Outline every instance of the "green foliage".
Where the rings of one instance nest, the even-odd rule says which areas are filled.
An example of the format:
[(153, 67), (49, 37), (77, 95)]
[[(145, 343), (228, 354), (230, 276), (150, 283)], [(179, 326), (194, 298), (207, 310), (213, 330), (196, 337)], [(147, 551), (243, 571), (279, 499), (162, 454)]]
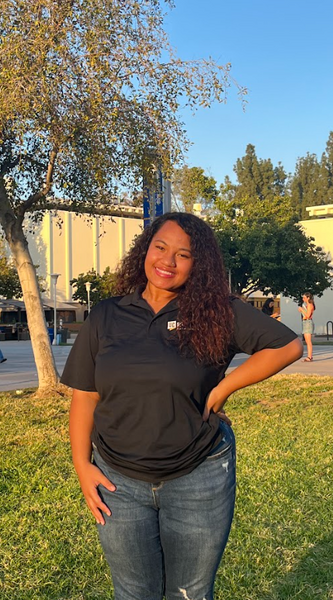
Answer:
[(277, 167), (274, 167), (270, 159), (258, 159), (253, 145), (249, 144), (246, 149), (245, 157), (237, 160), (234, 168), (237, 178), (237, 184), (232, 184), (228, 176), (220, 188), (220, 196), (217, 202), (217, 207), (221, 209), (221, 204), (229, 206), (229, 210), (233, 210), (234, 213), (243, 214), (248, 218), (252, 218), (255, 220), (261, 219), (273, 214), (280, 217), (291, 218), (294, 214), (288, 197), (287, 188), (287, 176), (280, 162)]
[(291, 181), (291, 193), (292, 201), (299, 218), (306, 219), (309, 217), (305, 207), (329, 204), (333, 203), (333, 131), (331, 131), (324, 152), (319, 162), (316, 155), (307, 153), (305, 157), (299, 158), (296, 165), (294, 174)]
[(91, 282), (90, 295), (90, 301), (92, 306), (96, 304), (101, 300), (108, 298), (115, 294), (115, 275), (111, 272), (109, 267), (107, 267), (102, 275), (98, 275), (94, 269), (89, 271), (85, 274), (81, 273), (77, 278), (71, 280), (70, 283), (74, 288), (76, 288), (73, 294), (73, 300), (79, 301), (80, 304), (87, 304), (88, 300), (87, 290), (85, 285), (87, 282)]
[(319, 296), (332, 284), (331, 267), (330, 262), (321, 248), (315, 246), (313, 238), (308, 238), (297, 223), (297, 210), (288, 192), (286, 175), (281, 164), (274, 168), (270, 160), (259, 160), (256, 155), (254, 146), (248, 144), (245, 156), (236, 162), (235, 169), (238, 181), (233, 185), (228, 177), (220, 189), (220, 195), (214, 203), (220, 214), (215, 216), (212, 223), (223, 255), (226, 267), (230, 272), (233, 292), (246, 295), (259, 290), (266, 294), (281, 294), (294, 298), (298, 301), (305, 289)]
[(308, 214), (306, 211), (306, 207), (323, 203), (318, 201), (317, 192), (317, 186), (319, 177), (320, 167), (316, 155), (307, 153), (306, 157), (299, 158), (296, 164), (295, 171), (291, 184), (291, 191), (292, 201), (299, 218), (307, 218)]
[(306, 237), (300, 225), (292, 222), (280, 223), (272, 221), (264, 223), (245, 223), (229, 222), (220, 220), (219, 225), (215, 225), (216, 235), (224, 260), (227, 269), (231, 271), (231, 280), (232, 290), (237, 293), (247, 295), (259, 290), (266, 294), (281, 294), (299, 300), (304, 290), (309, 290), (313, 295), (320, 296), (332, 283), (331, 267), (330, 262), (321, 248), (314, 245), (313, 238)]
[(238, 159), (234, 168), (238, 182), (238, 184), (235, 190), (235, 201), (242, 209), (248, 198), (256, 198), (260, 200), (273, 201), (276, 196), (282, 196), (285, 192), (285, 187), (287, 176), (281, 164), (274, 168), (270, 159), (257, 159), (254, 145), (248, 144), (245, 155), (242, 159)]
[(191, 167), (185, 166), (174, 171), (172, 183), (172, 191), (175, 203), (187, 212), (192, 212), (194, 203), (200, 203), (205, 211), (209, 209), (218, 195), (217, 185), (216, 181), (213, 177), (205, 175), (204, 169), (197, 167)]
[[(238, 474), (235, 517), (225, 555), (217, 576), (214, 598), (240, 600), (330, 600), (333, 587), (332, 497), (333, 381), (331, 377), (297, 376), (280, 376), (238, 392), (228, 401), (227, 410), (232, 419), (237, 438)], [(59, 397), (36, 400), (28, 392), (19, 397), (14, 393), (0, 393), (1, 477), (0, 507), (1, 511), (0, 542), (2, 557), (1, 600), (100, 600), (113, 598), (112, 583), (91, 515), (85, 505), (71, 460), (68, 436), (69, 399)]]
[(238, 159), (234, 167), (237, 178), (237, 183), (233, 184), (228, 176), (220, 187), (220, 193), (216, 201), (218, 209), (224, 214), (245, 214), (248, 218), (253, 217), (254, 221), (264, 220), (273, 215), (280, 221), (304, 219), (308, 218), (306, 207), (333, 203), (333, 130), (329, 135), (325, 151), (319, 161), (316, 155), (307, 153), (305, 157), (299, 158), (296, 164), (294, 174), (288, 177), (281, 163), (274, 167), (270, 159), (258, 159), (253, 145), (248, 144), (244, 157)]
[(244, 157), (237, 160), (234, 170), (237, 176), (237, 183), (233, 184), (228, 176), (220, 187), (220, 193), (216, 200), (215, 204), (220, 213), (229, 219), (236, 219), (240, 223), (266, 223), (270, 221), (285, 223), (295, 220), (297, 215), (288, 191), (287, 176), (281, 164), (274, 168), (270, 159), (257, 159), (254, 145), (248, 145)]
[(170, 167), (178, 161), (188, 143), (179, 115), (181, 106), (210, 106), (213, 101), (223, 102), (231, 84), (230, 65), (218, 65), (212, 59), (184, 62), (176, 56), (164, 30), (164, 6), (173, 6), (171, 1), (148, 0), (144, 2), (111, 0), (34, 2), (2, 0), (0, 15), (1, 61), (0, 116), (0, 172), (6, 183), (7, 197), (14, 209), (33, 210), (37, 219), (42, 210), (50, 207), (55, 189), (65, 205), (70, 203), (74, 210), (94, 213), (98, 207), (108, 205), (119, 187), (133, 188), (136, 184), (142, 189), (143, 171), (148, 178), (157, 162), (166, 174), (170, 173)]

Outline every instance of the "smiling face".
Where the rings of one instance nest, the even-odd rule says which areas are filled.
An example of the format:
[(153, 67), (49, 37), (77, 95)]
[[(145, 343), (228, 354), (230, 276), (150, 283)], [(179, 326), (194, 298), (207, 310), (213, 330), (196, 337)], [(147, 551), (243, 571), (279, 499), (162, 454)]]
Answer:
[(153, 291), (153, 289), (162, 291), (176, 292), (187, 280), (193, 265), (193, 257), (191, 251), (191, 242), (190, 238), (180, 226), (173, 221), (166, 221), (153, 238), (148, 249), (145, 261), (145, 271), (148, 282), (147, 286)]

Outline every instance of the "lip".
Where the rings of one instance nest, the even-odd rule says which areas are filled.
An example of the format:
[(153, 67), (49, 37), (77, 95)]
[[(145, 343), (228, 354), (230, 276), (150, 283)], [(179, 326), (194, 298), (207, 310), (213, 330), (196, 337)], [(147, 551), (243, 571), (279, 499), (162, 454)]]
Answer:
[(157, 267), (155, 267), (155, 273), (160, 277), (168, 279), (173, 278), (175, 275), (175, 273), (171, 272), (172, 271), (162, 269)]

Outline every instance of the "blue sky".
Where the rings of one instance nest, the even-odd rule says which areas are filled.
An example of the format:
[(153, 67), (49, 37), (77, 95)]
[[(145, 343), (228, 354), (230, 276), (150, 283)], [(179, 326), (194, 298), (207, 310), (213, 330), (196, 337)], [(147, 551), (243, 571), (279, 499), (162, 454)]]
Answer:
[(194, 117), (184, 110), (182, 117), (193, 145), (189, 151), (187, 163), (191, 166), (201, 166), (221, 183), (227, 174), (235, 181), (233, 169), (236, 160), (244, 155), (247, 144), (254, 144), (258, 158), (271, 158), (275, 166), (280, 160), (287, 171), (293, 173), (297, 159), (309, 152), (320, 156), (324, 150), (329, 133), (333, 128), (333, 0), (281, 0), (277, 2), (258, 0), (175, 0), (176, 6), (167, 16), (165, 26), (172, 44), (181, 58), (188, 60), (211, 56), (221, 64), (232, 63), (232, 76), (249, 90), (248, 103), (244, 114), (235, 90), (231, 91), (227, 105), (215, 105), (210, 109), (200, 109)]

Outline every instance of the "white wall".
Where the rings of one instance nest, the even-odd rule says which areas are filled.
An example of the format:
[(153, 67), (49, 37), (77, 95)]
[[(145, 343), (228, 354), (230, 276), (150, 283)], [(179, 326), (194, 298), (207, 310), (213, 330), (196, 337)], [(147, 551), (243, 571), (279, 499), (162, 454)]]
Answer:
[[(307, 236), (315, 237), (315, 243), (322, 248), (327, 254), (329, 259), (332, 260), (333, 254), (333, 218), (323, 218), (313, 219), (300, 222)], [(333, 320), (333, 290), (327, 289), (321, 298), (315, 297), (316, 310), (314, 314), (315, 334), (322, 335), (326, 334), (326, 323)], [(300, 335), (302, 329), (301, 319), (297, 308), (297, 303), (288, 298), (281, 296), (280, 302), (281, 312), (281, 321)]]
[(110, 219), (95, 217), (91, 218), (81, 217), (64, 211), (58, 213), (57, 218), (51, 213), (46, 213), (41, 223), (32, 227), (34, 234), (26, 232), (30, 250), (34, 264), (39, 265), (38, 274), (46, 279), (48, 289), (44, 295), (46, 298), (51, 296), (51, 273), (60, 273), (57, 284), (57, 300), (64, 302), (72, 301), (72, 291), (69, 281), (81, 274), (93, 269), (101, 275), (107, 266), (113, 270), (128, 250), (134, 237), (142, 232), (143, 220), (127, 217), (114, 217)]

